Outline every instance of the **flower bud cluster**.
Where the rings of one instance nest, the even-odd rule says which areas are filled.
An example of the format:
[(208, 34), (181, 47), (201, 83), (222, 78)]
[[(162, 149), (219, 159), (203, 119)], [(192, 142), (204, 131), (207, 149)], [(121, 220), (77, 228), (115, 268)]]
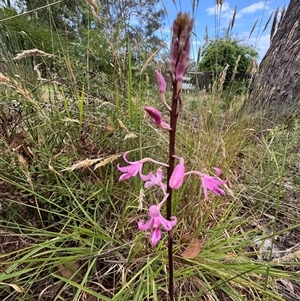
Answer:
[(178, 96), (182, 86), (183, 77), (186, 72), (189, 65), (189, 58), (191, 45), (190, 41), (190, 37), (193, 26), (193, 19), (191, 19), (187, 13), (179, 13), (176, 20), (174, 21), (173, 28), (173, 33), (171, 42), (170, 57), (170, 71), (172, 82), (177, 82), (177, 94)]

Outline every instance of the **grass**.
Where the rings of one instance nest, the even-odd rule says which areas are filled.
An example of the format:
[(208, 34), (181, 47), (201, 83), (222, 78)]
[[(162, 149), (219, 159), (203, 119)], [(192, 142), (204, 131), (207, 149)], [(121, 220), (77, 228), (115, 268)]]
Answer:
[[(70, 80), (71, 94), (68, 88), (49, 83), (40, 85), (23, 77), (17, 79), (10, 74), (18, 74), (17, 64), (10, 60), (10, 70), (16, 71), (1, 76), (1, 121), (0, 196), (1, 214), (0, 295), (2, 301), (59, 300), (167, 300), (168, 274), (166, 236), (154, 250), (150, 247), (148, 235), (137, 231), (137, 221), (146, 217), (147, 207), (161, 198), (157, 190), (143, 190), (142, 185), (136, 178), (119, 184), (119, 173), (116, 168), (124, 151), (131, 150), (130, 159), (137, 160), (144, 156), (150, 156), (162, 161), (167, 161), (165, 146), (167, 138), (164, 132), (157, 130), (145, 116), (142, 109), (145, 104), (159, 106), (159, 92), (145, 81), (135, 82), (129, 60), (127, 72), (120, 75), (126, 86), (122, 94), (117, 83), (111, 82), (101, 94), (110, 96), (106, 100), (87, 93), (84, 86), (74, 91), (74, 82)], [(235, 118), (244, 95), (233, 95), (234, 102), (228, 102), (229, 96), (219, 90), (212, 93), (198, 91), (183, 93), (184, 109), (179, 121), (177, 152), (184, 155), (189, 168), (212, 172), (214, 166), (220, 166), (228, 181), (226, 188), (227, 196), (223, 198), (210, 196), (206, 201), (199, 187), (199, 180), (191, 177), (185, 183), (182, 189), (174, 193), (174, 210), (179, 222), (174, 232), (175, 292), (177, 300), (296, 300), (299, 287), (299, 200), (300, 187), (298, 164), (299, 125), (295, 122), (289, 129), (282, 126), (257, 133), (247, 121)], [(181, 255), (195, 236), (201, 243), (200, 255), (187, 259)], [(266, 249), (263, 242), (271, 242), (271, 247)], [(15, 99), (19, 101), (17, 107), (12, 107)], [(27, 73), (35, 72), (28, 67)]]

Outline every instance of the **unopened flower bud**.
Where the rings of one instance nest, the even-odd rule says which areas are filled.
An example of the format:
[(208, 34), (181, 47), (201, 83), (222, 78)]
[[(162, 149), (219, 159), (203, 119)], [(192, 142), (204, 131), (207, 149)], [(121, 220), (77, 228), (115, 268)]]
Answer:
[(162, 114), (160, 111), (155, 108), (150, 106), (146, 106), (144, 109), (149, 115), (150, 116), (157, 127), (171, 131), (170, 125), (163, 121)]
[(166, 82), (162, 74), (160, 73), (156, 70), (155, 69), (155, 74), (156, 78), (159, 88), (159, 92), (161, 93), (165, 93), (166, 89)]
[(173, 189), (178, 189), (182, 186), (185, 174), (185, 170), (184, 159), (181, 157), (173, 156), (180, 160), (179, 163), (174, 169), (169, 181), (169, 186)]

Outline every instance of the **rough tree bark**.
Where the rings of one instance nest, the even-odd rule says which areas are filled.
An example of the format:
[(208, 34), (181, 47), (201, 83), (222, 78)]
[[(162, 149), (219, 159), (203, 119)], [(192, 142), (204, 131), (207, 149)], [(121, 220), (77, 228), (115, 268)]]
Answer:
[(242, 110), (242, 114), (260, 114), (264, 125), (277, 124), (295, 117), (299, 117), (300, 113), (300, 0), (291, 0), (286, 12), (278, 26), (277, 31), (273, 37), (269, 48), (260, 64), (258, 72), (254, 77), (250, 86), (249, 95), (245, 101)]

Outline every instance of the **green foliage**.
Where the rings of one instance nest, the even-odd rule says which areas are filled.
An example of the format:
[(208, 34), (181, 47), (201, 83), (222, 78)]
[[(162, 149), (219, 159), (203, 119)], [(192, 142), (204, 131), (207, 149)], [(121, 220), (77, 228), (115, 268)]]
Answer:
[(0, 11), (0, 19), (4, 21), (0, 22), (1, 35), (0, 40), (6, 44), (1, 47), (6, 47), (9, 52), (13, 55), (21, 51), (34, 48), (50, 53), (54, 53), (60, 49), (65, 48), (67, 42), (63, 34), (51, 31), (47, 25), (43, 23), (36, 22), (36, 20), (28, 15), (18, 15), (15, 9), (2, 8)]
[(131, 40), (135, 39), (139, 43), (142, 39), (153, 46), (160, 47), (161, 40), (157, 38), (155, 33), (161, 26), (163, 22), (163, 19), (166, 13), (160, 6), (160, 0), (149, 0), (145, 1), (135, 0), (127, 0), (125, 6), (123, 2), (114, 0), (108, 0), (106, 1), (100, 0), (101, 9), (100, 14), (103, 18), (106, 30), (111, 33), (118, 29), (122, 28), (121, 34), (124, 39), (130, 38)]
[(240, 55), (240, 59), (237, 68), (236, 73), (243, 73), (247, 72), (252, 65), (252, 57), (256, 58), (258, 55), (257, 51), (251, 46), (243, 44), (242, 41), (236, 38), (226, 37), (219, 39), (210, 39), (204, 47), (202, 54), (202, 58), (199, 64), (200, 71), (211, 71), (220, 72), (224, 70), (227, 64), (229, 65), (227, 72), (233, 72), (239, 55)]
[(73, 40), (78, 38), (82, 36), (81, 30), (82, 28), (86, 29), (92, 25), (89, 17), (90, 12), (89, 10), (89, 6), (86, 0), (79, 0), (75, 1), (71, 0), (58, 1), (54, 0), (49, 0), (45, 2), (42, 2), (38, 0), (22, 0), (18, 8), (27, 13), (30, 17), (30, 18), (34, 20), (36, 24), (42, 24), (52, 31), (59, 32), (63, 32), (67, 36), (69, 40)]
[[(143, 64), (147, 61), (149, 55), (155, 51), (160, 41), (153, 35), (162, 17), (162, 12), (152, 12), (153, 18), (150, 18), (150, 8), (154, 9), (148, 3), (144, 5), (148, 15), (147, 20), (144, 18), (145, 31), (138, 26), (130, 23), (129, 12), (136, 14), (139, 9), (138, 2), (133, 5), (120, 20), (112, 20), (106, 25), (94, 16), (85, 0), (77, 1), (65, 1), (57, 4), (54, 0), (49, 1), (48, 6), (42, 6), (40, 1), (30, 0), (24, 0), (19, 5), (18, 9), (25, 13), (20, 15), (15, 7), (5, 7), (0, 10), (0, 37), (3, 59), (6, 63), (6, 71), (11, 70), (11, 75), (21, 73), (16, 71), (21, 64), (24, 68), (24, 74), (30, 74), (35, 78), (37, 74), (32, 69), (39, 64), (39, 70), (45, 80), (58, 80), (66, 84), (69, 91), (84, 88), (86, 92), (94, 96), (101, 95), (108, 98), (108, 93), (103, 93), (103, 89), (112, 91), (116, 90), (116, 93), (127, 94), (126, 86), (128, 67), (132, 68), (132, 79), (136, 84), (149, 78), (153, 81), (153, 70), (149, 68), (143, 68)], [(35, 48), (55, 56), (46, 58), (31, 56), (18, 61), (18, 67), (12, 59), (16, 54)], [(105, 17), (104, 7), (100, 14), (104, 19), (109, 19), (110, 10)], [(112, 5), (122, 14), (122, 9), (117, 2)], [(116, 26), (109, 27), (114, 21)]]

